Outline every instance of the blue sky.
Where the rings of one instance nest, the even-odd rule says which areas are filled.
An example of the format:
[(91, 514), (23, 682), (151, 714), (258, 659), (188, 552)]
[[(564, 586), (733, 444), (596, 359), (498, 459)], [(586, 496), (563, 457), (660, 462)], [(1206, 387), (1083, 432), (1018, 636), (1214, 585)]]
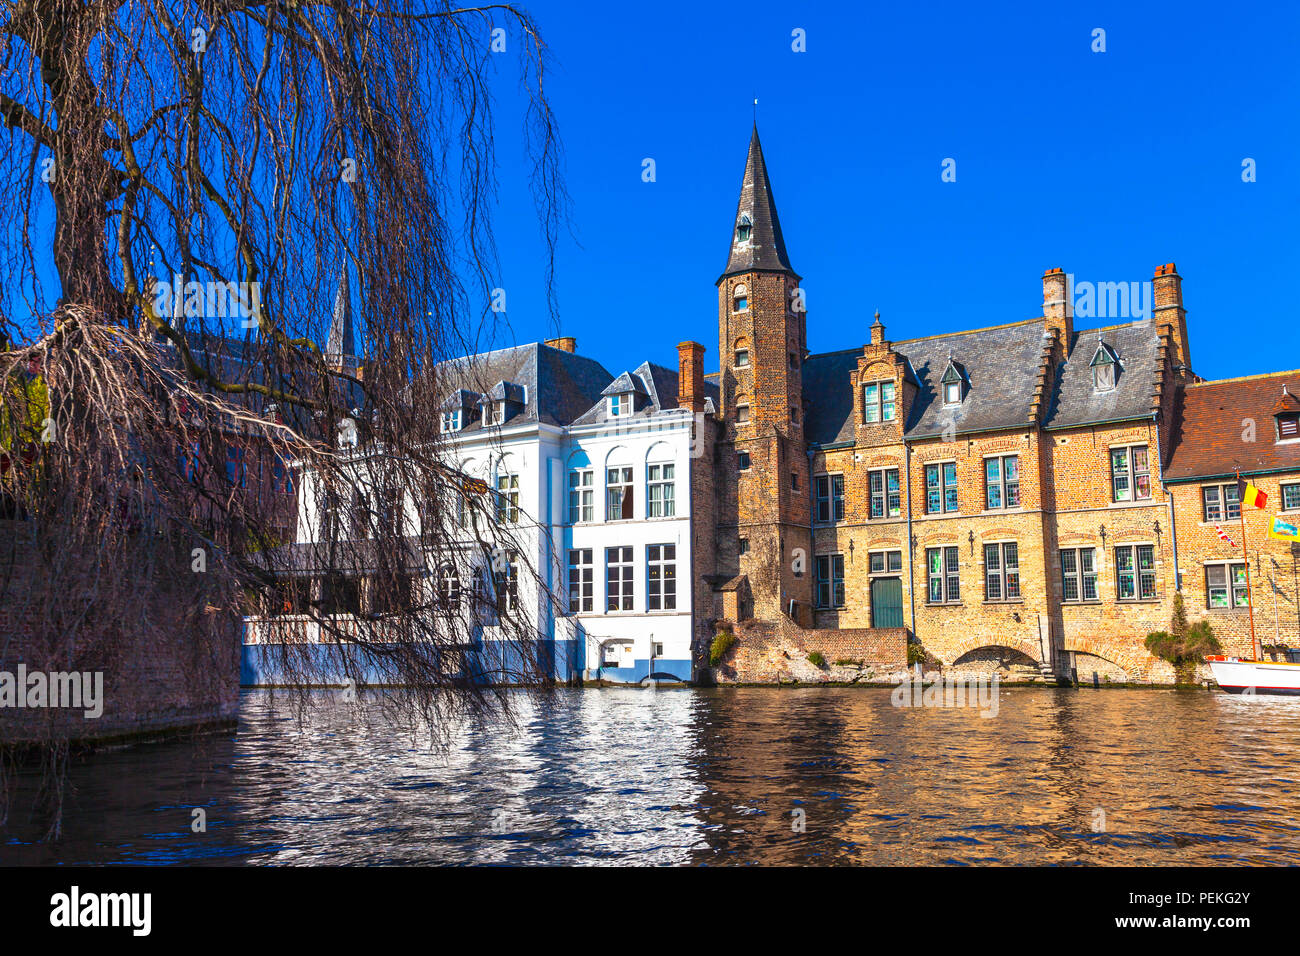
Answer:
[[(1004, 4), (587, 4), (541, 0), (529, 4), (556, 61), (548, 85), (564, 142), (573, 226), (558, 252), (559, 329), (615, 373), (647, 359), (673, 366), (677, 341), (694, 338), (707, 345), (706, 368), (717, 369), (716, 281), (725, 261), (756, 95), (759, 128), (789, 252), (807, 291), (810, 347), (814, 352), (861, 346), (877, 307), (893, 340), (1016, 321), (1041, 314), (1041, 274), (1057, 265), (1084, 281), (1147, 281), (1157, 265), (1174, 260), (1183, 277), (1194, 369), (1210, 379), (1300, 367), (1300, 335), (1291, 298), (1300, 264), (1300, 119), (1300, 5), (1182, 3)], [(546, 309), (540, 238), (508, 107), (498, 136), (503, 187), (497, 222), (510, 327), (499, 339), (529, 341), (557, 333)], [(957, 182), (941, 182), (943, 159), (956, 159)], [(657, 181), (642, 182), (642, 160), (655, 159)], [(514, 74), (502, 68), (500, 87), (507, 107)], [(1257, 182), (1241, 181), (1246, 157), (1257, 163)], [(1091, 52), (1095, 28), (1105, 29), (1106, 52)], [(806, 31), (806, 53), (790, 48), (796, 27)], [(1079, 328), (1111, 323), (1079, 318)]]

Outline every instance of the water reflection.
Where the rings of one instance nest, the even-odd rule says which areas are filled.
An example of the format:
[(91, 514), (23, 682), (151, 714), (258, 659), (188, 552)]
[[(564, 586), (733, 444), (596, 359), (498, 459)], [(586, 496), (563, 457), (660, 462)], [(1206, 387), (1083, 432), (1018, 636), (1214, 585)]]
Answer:
[[(893, 708), (886, 689), (565, 690), (518, 699), (516, 726), (469, 720), (451, 729), (448, 752), (434, 752), (399, 727), (321, 693), (304, 716), (259, 693), (245, 696), (237, 734), (99, 754), (74, 767), (64, 841), (57, 845), (35, 843), (40, 824), (26, 811), (33, 779), (24, 775), (0, 849), (2, 862), (321, 863), (934, 864), (938, 863), (1273, 864), (1300, 862), (1299, 796), (1300, 701), (1187, 692), (1002, 689), (998, 717), (984, 720), (970, 708)], [(206, 811), (206, 832), (191, 831), (196, 806)]]

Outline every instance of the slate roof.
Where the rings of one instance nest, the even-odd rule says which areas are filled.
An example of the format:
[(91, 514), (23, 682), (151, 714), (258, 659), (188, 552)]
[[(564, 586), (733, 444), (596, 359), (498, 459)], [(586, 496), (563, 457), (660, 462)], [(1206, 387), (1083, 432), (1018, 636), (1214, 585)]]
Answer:
[[(602, 395), (625, 393), (631, 388), (645, 395), (646, 401), (641, 408), (630, 415), (620, 416), (618, 421), (628, 421), (678, 407), (678, 385), (679, 375), (677, 371), (649, 362), (644, 362), (631, 373), (623, 372), (611, 386), (602, 391)], [(575, 420), (574, 424), (598, 423), (610, 420), (606, 401), (597, 401), (582, 415)], [(712, 399), (713, 407), (717, 408), (718, 386), (706, 380), (704, 387), (706, 400)]]
[(629, 393), (648, 394), (646, 387), (639, 377), (634, 378), (626, 371), (622, 373), (601, 392), (602, 397)]
[[(1300, 370), (1251, 377), (1189, 384), (1180, 393), (1181, 414), (1177, 416), (1178, 425), (1172, 437), (1168, 463), (1164, 470), (1164, 480), (1173, 481), (1231, 475), (1239, 468), (1243, 474), (1285, 470), (1300, 471), (1300, 441), (1277, 442), (1272, 414), (1282, 396), (1283, 385), (1293, 394), (1300, 393)], [(1255, 442), (1243, 441), (1246, 418), (1255, 422)]]
[[(1021, 427), (1029, 424), (1047, 330), (1043, 318), (1008, 325), (892, 343), (892, 348), (907, 360), (907, 377), (919, 387), (903, 431), (908, 440), (938, 435), (951, 423), (958, 434)], [(1061, 428), (1094, 423), (1150, 418), (1158, 380), (1159, 338), (1153, 321), (1148, 320), (1111, 328), (1075, 332), (1068, 357), (1056, 369), (1043, 420), (1044, 428)], [(803, 365), (803, 390), (806, 402), (805, 435), (810, 443), (824, 445), (854, 440), (854, 395), (850, 381), (862, 353), (860, 348), (808, 356)], [(1119, 360), (1115, 389), (1095, 392), (1090, 363), (1097, 350), (1098, 333)], [(951, 358), (966, 382), (962, 404), (944, 407), (940, 382)]]
[[(1096, 330), (1075, 331), (1067, 361), (1058, 366), (1044, 421), (1044, 428), (1060, 428), (1093, 423), (1150, 418), (1153, 412), (1153, 400), (1159, 380), (1159, 337), (1154, 321), (1149, 320)], [(1117, 359), (1115, 388), (1099, 392), (1094, 389), (1094, 375), (1091, 363), (1097, 352), (1099, 334), (1102, 341)]]
[[(563, 426), (571, 423), (598, 402), (602, 389), (613, 378), (606, 369), (594, 360), (538, 343), (532, 343), (447, 361), (437, 365), (437, 372), (450, 395), (458, 388), (479, 394), (488, 394), (497, 383), (506, 382), (523, 387), (524, 406), (510, 420), (511, 426), (531, 421)], [(468, 423), (461, 433), (471, 432), (483, 428), (480, 421)]]
[[(760, 270), (794, 273), (787, 253), (757, 130), (756, 124), (751, 136), (744, 175), (731, 236), (729, 258), (721, 278), (741, 272)], [(744, 215), (749, 216), (751, 223), (750, 239), (746, 243), (739, 240), (737, 231)]]
[[(919, 387), (903, 432), (909, 439), (941, 434), (950, 421), (958, 433), (1017, 427), (1028, 423), (1043, 346), (1044, 324), (1042, 318), (1012, 325), (891, 343), (894, 350), (907, 360), (908, 377)], [(808, 356), (803, 365), (803, 390), (807, 405), (804, 434), (809, 442), (822, 445), (854, 440), (854, 394), (849, 381), (862, 353), (859, 349)], [(964, 369), (967, 386), (962, 404), (948, 407), (942, 405), (940, 382), (950, 357)]]

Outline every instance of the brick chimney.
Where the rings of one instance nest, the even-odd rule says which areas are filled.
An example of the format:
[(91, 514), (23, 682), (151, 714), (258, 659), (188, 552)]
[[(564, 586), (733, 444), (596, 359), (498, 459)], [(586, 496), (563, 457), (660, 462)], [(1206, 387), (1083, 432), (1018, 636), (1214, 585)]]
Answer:
[(559, 337), (550, 339), (544, 341), (544, 345), (563, 351), (570, 353), (576, 353), (576, 337)]
[(1153, 279), (1153, 317), (1158, 330), (1169, 335), (1172, 358), (1176, 366), (1181, 365), (1190, 371), (1190, 352), (1181, 285), (1181, 276), (1177, 273), (1175, 264), (1170, 262), (1156, 268)]
[(679, 362), (678, 407), (688, 408), (697, 413), (703, 411), (705, 402), (703, 360), (705, 345), (692, 341), (685, 341), (678, 344)]
[(1056, 330), (1062, 346), (1065, 350), (1069, 350), (1073, 333), (1072, 318), (1067, 277), (1061, 267), (1047, 269), (1042, 278), (1043, 292), (1043, 317), (1047, 328)]

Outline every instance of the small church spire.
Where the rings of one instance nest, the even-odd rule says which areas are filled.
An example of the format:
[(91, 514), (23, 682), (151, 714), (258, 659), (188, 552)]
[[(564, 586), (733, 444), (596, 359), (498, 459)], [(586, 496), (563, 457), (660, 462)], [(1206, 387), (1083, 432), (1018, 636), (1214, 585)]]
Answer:
[(733, 228), (728, 262), (722, 277), (749, 271), (760, 271), (794, 273), (786, 249), (756, 125), (753, 129)]
[(345, 257), (341, 268), (325, 355), (327, 363), (337, 367), (352, 367), (356, 364), (347, 261)]

